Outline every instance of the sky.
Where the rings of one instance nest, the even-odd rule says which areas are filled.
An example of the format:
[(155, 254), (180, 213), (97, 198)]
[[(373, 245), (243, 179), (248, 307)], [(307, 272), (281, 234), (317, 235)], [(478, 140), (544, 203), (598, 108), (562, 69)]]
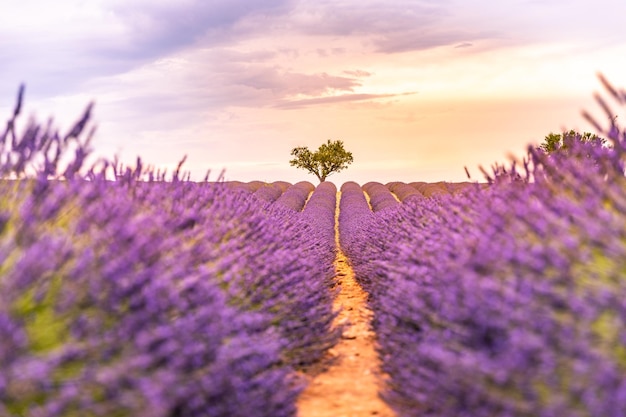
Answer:
[(289, 165), (291, 148), (304, 145), (314, 150), (328, 139), (342, 141), (355, 160), (347, 170), (328, 176), (333, 183), (380, 181), (465, 181), (465, 166), (476, 181), (482, 179), (479, 168), (521, 157), (529, 144), (539, 144), (548, 133), (572, 129), (595, 132), (580, 113), (586, 109), (602, 122), (606, 119), (593, 98), (594, 92), (604, 92), (596, 74), (601, 73), (616, 87), (626, 87), (626, 3), (622, 0), (333, 0), (2, 0), (0, 19), (0, 119), (10, 117), (20, 83), (26, 84), (23, 126), (30, 115), (45, 123), (51, 116), (61, 132), (69, 130), (90, 101), (95, 103), (93, 118), (97, 131), (93, 143), (94, 157), (116, 157), (132, 165), (139, 155), (145, 163), (171, 171), (186, 154), (185, 168), (199, 181), (209, 169), (214, 180), (222, 173), (227, 181), (317, 181), (313, 175)]

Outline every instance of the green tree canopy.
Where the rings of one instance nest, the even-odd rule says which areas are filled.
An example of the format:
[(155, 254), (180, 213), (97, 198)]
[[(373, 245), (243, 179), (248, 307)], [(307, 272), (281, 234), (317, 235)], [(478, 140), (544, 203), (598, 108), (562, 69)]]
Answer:
[(321, 145), (316, 152), (312, 152), (306, 147), (295, 147), (290, 154), (296, 158), (290, 160), (290, 165), (304, 169), (316, 175), (320, 182), (324, 182), (329, 175), (347, 168), (349, 164), (353, 162), (353, 158), (352, 153), (345, 150), (342, 141), (338, 140), (332, 141), (328, 139), (327, 143)]
[(565, 153), (574, 141), (589, 143), (600, 146), (605, 146), (607, 142), (606, 139), (600, 137), (594, 134), (587, 132), (581, 133), (571, 130), (568, 132), (564, 132), (560, 134), (551, 133), (546, 136), (543, 143), (538, 148), (548, 154), (551, 154), (558, 151), (560, 152), (565, 151)]

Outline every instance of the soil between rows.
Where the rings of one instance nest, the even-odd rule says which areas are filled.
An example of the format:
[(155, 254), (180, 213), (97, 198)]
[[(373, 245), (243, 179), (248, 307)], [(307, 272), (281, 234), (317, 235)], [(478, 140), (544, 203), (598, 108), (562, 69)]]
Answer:
[[(383, 377), (380, 372), (380, 363), (375, 347), (375, 335), (370, 326), (372, 312), (367, 307), (367, 294), (355, 279), (354, 273), (343, 253), (339, 248), (335, 263), (336, 271), (336, 282), (341, 289), (334, 302), (335, 309), (340, 311), (335, 323), (339, 325), (345, 325), (345, 330), (339, 343), (329, 351), (321, 362), (307, 369), (304, 374), (309, 383), (297, 402), (299, 417), (362, 417), (367, 416), (392, 417), (396, 414), (379, 398), (378, 393), (382, 385)], [(337, 219), (336, 221), (336, 236), (338, 236)], [(337, 205), (336, 220), (338, 216), (338, 203)]]

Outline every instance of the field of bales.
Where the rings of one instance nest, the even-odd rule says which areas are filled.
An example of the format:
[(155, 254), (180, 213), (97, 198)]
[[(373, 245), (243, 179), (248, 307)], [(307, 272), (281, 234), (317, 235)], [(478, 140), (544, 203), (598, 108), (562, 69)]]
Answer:
[(607, 148), (574, 141), (566, 154), (547, 155), (531, 147), (522, 165), (496, 166), (481, 182), (451, 183), (396, 182), (334, 183), (191, 182), (180, 167), (171, 174), (156, 172), (138, 160), (135, 167), (122, 167), (113, 160), (85, 166), (89, 152), (88, 113), (64, 136), (33, 123), (20, 135), (14, 127), (19, 105), (0, 141), (0, 334), (0, 416), (298, 416), (298, 398), (307, 386), (306, 372), (325, 359), (345, 334), (347, 323), (336, 325), (340, 312), (333, 303), (339, 291), (336, 257), (342, 252), (365, 293), (381, 371), (379, 395), (397, 416), (625, 417), (626, 411), (626, 133), (613, 123), (604, 132), (612, 144)]

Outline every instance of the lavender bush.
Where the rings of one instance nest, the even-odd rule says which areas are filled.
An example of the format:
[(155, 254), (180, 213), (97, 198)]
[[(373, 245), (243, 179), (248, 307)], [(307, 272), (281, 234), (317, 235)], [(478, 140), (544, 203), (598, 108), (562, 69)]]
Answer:
[(387, 243), (386, 239), (372, 238), (371, 231), (368, 225), (378, 228), (377, 217), (372, 211), (361, 187), (356, 182), (345, 182), (341, 188), (341, 196), (338, 222), (340, 247), (346, 255), (351, 266), (354, 270), (356, 279), (359, 283), (368, 293), (372, 294), (377, 290), (374, 285), (378, 280), (379, 276), (371, 261), (378, 258)]
[[(626, 416), (626, 292), (626, 183), (624, 172), (626, 133), (615, 126), (615, 119), (605, 133), (613, 142), (613, 149), (583, 144), (573, 145), (567, 155), (546, 155), (531, 148), (523, 167), (495, 167), (488, 189), (475, 184), (460, 194), (408, 200), (398, 209), (360, 217), (360, 221), (339, 226), (347, 235), (341, 238), (360, 278), (374, 294), (375, 323), (384, 369), (391, 377), (384, 396), (401, 416), (600, 416)], [(622, 104), (626, 101), (626, 93), (614, 94)], [(363, 207), (356, 197), (351, 205)]]
[[(293, 416), (302, 384), (293, 371), (320, 358), (337, 340), (342, 329), (331, 328), (335, 247), (336, 186), (326, 181), (313, 190), (311, 183), (193, 183), (182, 169), (183, 160), (171, 176), (145, 166), (139, 158), (133, 168), (106, 159), (88, 167), (90, 107), (66, 136), (31, 122), (20, 136), (16, 131), (23, 90), (0, 143), (0, 416)], [(401, 416), (619, 417), (626, 415), (626, 191), (625, 175), (626, 137), (603, 100), (598, 99), (612, 122), (603, 134), (613, 142), (611, 148), (578, 141), (568, 146), (568, 152), (547, 154), (530, 147), (522, 167), (496, 165), (487, 177), (489, 185), (436, 183), (343, 184), (338, 218), (339, 242), (363, 287), (369, 292), (384, 370), (390, 375), (384, 397)], [(602, 80), (615, 101), (626, 104), (626, 94)]]
[(414, 186), (413, 187), (426, 197), (450, 194), (448, 188), (445, 182), (430, 183), (420, 182), (413, 182), (408, 185)]
[(334, 286), (333, 278), (335, 273), (334, 264), (336, 256), (336, 230), (335, 232), (337, 190), (336, 186), (331, 182), (325, 181), (317, 186), (306, 203), (301, 216), (302, 220), (311, 226), (311, 233), (315, 233), (315, 236), (310, 239), (314, 246), (317, 253), (321, 265), (334, 266), (326, 270), (326, 283), (328, 288)]
[(291, 211), (253, 197), (249, 192), (218, 183), (191, 183), (178, 167), (169, 182), (163, 173), (155, 173), (138, 161), (135, 168), (122, 167), (114, 161), (101, 161), (89, 168), (84, 165), (90, 149), (82, 134), (89, 120), (89, 110), (66, 137), (31, 123), (22, 135), (16, 134), (15, 124), (22, 97), (0, 143), (0, 265), (0, 416), (25, 416), (109, 415), (121, 416), (294, 416), (295, 400), (303, 385), (294, 375), (293, 368), (312, 361), (336, 341), (339, 332), (330, 328), (334, 315), (328, 283), (332, 268), (323, 232), (312, 233), (316, 226)]
[(255, 191), (254, 194), (258, 199), (269, 202), (273, 202), (279, 198), (283, 193), (285, 188), (283, 184), (273, 183), (265, 183)]
[(275, 202), (291, 209), (297, 212), (301, 211), (305, 204), (310, 194), (314, 191), (315, 187), (314, 185), (307, 181), (301, 181), (287, 188), (281, 196)]
[(364, 184), (362, 188), (364, 192), (365, 191), (369, 197), (369, 203), (373, 211), (376, 212), (383, 210), (389, 207), (395, 207), (399, 204), (398, 201), (387, 187), (380, 183), (376, 182), (369, 182)]
[(399, 182), (393, 182), (387, 184), (388, 189), (393, 193), (394, 193), (401, 202), (405, 202), (409, 198), (413, 199), (414, 198), (418, 199), (423, 198), (423, 195), (415, 188), (405, 183)]

